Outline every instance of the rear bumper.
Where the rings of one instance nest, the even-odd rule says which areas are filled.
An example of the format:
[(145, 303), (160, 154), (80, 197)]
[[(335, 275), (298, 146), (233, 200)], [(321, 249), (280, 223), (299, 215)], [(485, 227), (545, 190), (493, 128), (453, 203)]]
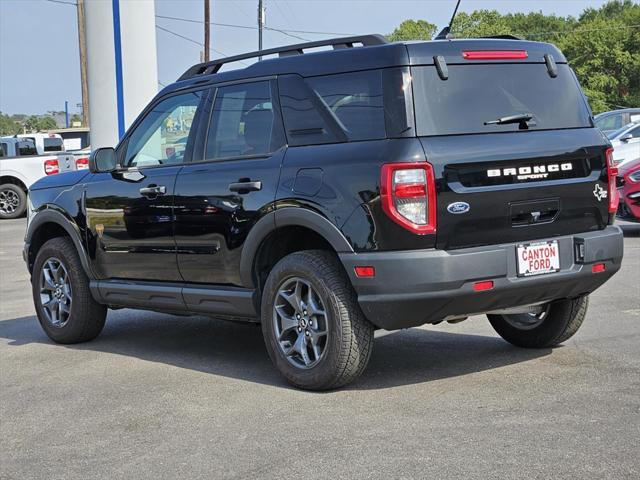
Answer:
[[(340, 254), (340, 258), (351, 280), (363, 312), (375, 326), (389, 330), (412, 327), (427, 323), (433, 323), (447, 319), (566, 298), (570, 298), (593, 292), (619, 270), (623, 254), (623, 234), (619, 227), (612, 226), (600, 231), (552, 238), (558, 241), (560, 258), (560, 272), (532, 277), (518, 277), (516, 271), (516, 243), (446, 251), (434, 250)], [(354, 272), (354, 266), (374, 266), (376, 274), (374, 278), (357, 278)], [(495, 283), (493, 289), (479, 292), (473, 291), (473, 282), (491, 280)], [(604, 262), (606, 269), (602, 273), (592, 273), (591, 265)], [(579, 244), (583, 245), (583, 258), (576, 258)]]

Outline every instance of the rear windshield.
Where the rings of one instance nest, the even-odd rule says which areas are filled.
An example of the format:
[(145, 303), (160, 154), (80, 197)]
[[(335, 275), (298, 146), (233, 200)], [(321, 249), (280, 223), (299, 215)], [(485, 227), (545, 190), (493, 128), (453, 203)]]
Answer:
[(58, 151), (63, 151), (63, 138), (52, 137), (54, 138), (44, 138), (43, 143), (43, 147), (45, 152)]
[(448, 65), (449, 79), (441, 80), (434, 66), (412, 67), (417, 130), (420, 136), (503, 132), (518, 131), (522, 125), (515, 123), (502, 125), (485, 123), (509, 116), (530, 113), (534, 118), (526, 123), (530, 130), (540, 130), (591, 127), (590, 114), (574, 77), (567, 65), (558, 65), (558, 77), (552, 78), (548, 73), (545, 64), (477, 64), (473, 65)]

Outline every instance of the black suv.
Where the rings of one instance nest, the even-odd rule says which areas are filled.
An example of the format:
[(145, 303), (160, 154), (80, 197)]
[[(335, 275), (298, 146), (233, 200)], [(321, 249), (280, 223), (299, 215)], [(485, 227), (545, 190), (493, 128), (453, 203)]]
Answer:
[[(372, 351), (374, 329), (391, 330), (458, 320), (483, 312), (501, 337), (520, 347), (549, 348), (575, 334), (586, 314), (588, 295), (619, 270), (624, 249), (620, 228), (612, 226), (617, 202), (610, 143), (594, 125), (590, 109), (563, 54), (552, 45), (504, 38), (395, 43), (375, 35), (309, 43), (226, 58), (192, 67), (177, 82), (161, 91), (134, 123), (115, 149), (101, 148), (92, 154), (89, 170), (44, 178), (32, 187), (24, 257), (31, 273), (36, 314), (47, 335), (56, 342), (71, 343), (92, 340), (102, 330), (108, 308), (128, 307), (181, 314), (198, 314), (261, 323), (268, 352), (278, 370), (294, 385), (309, 389), (331, 389), (350, 383), (364, 370)], [(220, 73), (222, 65), (260, 56), (265, 58), (249, 66)]]

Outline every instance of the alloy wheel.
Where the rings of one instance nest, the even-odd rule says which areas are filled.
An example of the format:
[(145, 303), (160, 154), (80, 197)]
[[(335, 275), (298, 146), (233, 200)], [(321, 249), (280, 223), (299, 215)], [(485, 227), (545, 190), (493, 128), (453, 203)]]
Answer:
[(18, 208), (20, 204), (20, 199), (18, 195), (15, 191), (6, 189), (8, 190), (0, 190), (0, 212), (7, 214), (13, 214)]
[(52, 326), (60, 328), (65, 326), (68, 321), (71, 310), (72, 298), (72, 294), (70, 281), (68, 273), (64, 265), (59, 259), (52, 257), (45, 261), (42, 268), (40, 282), (40, 297), (42, 306), (47, 320)]
[(323, 303), (318, 293), (308, 281), (298, 277), (285, 280), (278, 289), (273, 309), (273, 324), (277, 342), (281, 351), (290, 363), (298, 368), (307, 369), (314, 367), (323, 357), (328, 347), (328, 316)]

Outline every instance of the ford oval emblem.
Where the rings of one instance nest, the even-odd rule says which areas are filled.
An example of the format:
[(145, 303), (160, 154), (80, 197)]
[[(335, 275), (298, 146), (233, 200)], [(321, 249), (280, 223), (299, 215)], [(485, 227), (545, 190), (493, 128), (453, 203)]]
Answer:
[(454, 202), (456, 203), (452, 203), (447, 206), (447, 211), (453, 214), (463, 214), (469, 212), (470, 208), (469, 204), (465, 202)]

